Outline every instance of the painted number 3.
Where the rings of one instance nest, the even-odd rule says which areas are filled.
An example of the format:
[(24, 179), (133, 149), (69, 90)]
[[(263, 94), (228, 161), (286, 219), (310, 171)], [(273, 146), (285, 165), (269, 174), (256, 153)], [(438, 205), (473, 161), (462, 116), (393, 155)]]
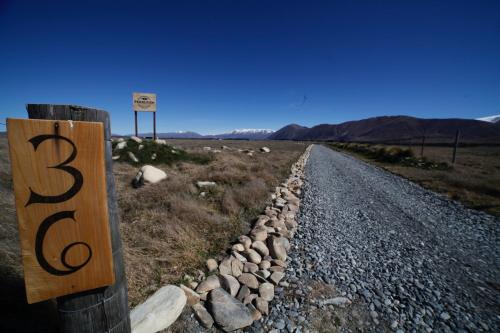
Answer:
[[(61, 211), (51, 215), (44, 219), (37, 230), (35, 245), (35, 249), (37, 261), (44, 270), (53, 275), (62, 276), (74, 273), (86, 265), (90, 260), (92, 256), (92, 251), (89, 245), (83, 242), (74, 242), (67, 245), (62, 251), (60, 256), (60, 260), (63, 266), (68, 269), (64, 270), (56, 268), (48, 262), (43, 253), (43, 246), (46, 234), (51, 226), (56, 223), (65, 219), (69, 219), (76, 222), (74, 215), (76, 211)], [(70, 189), (61, 194), (48, 196), (39, 194), (30, 188), (30, 196), (25, 206), (26, 207), (32, 204), (41, 203), (49, 204), (65, 202), (75, 196), (80, 190), (83, 184), (83, 176), (79, 170), (68, 165), (77, 157), (77, 149), (73, 142), (67, 138), (56, 134), (49, 135), (41, 135), (33, 137), (28, 141), (33, 145), (35, 152), (40, 144), (47, 140), (63, 140), (69, 143), (72, 147), (72, 153), (65, 161), (55, 166), (48, 167), (66, 172), (72, 176), (74, 181)], [(67, 258), (68, 251), (73, 247), (78, 245), (86, 247), (88, 255), (82, 264), (74, 265), (68, 263)]]

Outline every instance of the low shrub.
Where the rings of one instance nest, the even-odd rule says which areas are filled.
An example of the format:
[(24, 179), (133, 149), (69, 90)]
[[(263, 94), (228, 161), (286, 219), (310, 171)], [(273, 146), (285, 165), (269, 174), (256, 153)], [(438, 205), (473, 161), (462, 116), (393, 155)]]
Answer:
[[(119, 156), (118, 161), (125, 162), (135, 166), (147, 164), (157, 165), (162, 164), (170, 165), (177, 162), (190, 162), (198, 164), (207, 164), (213, 160), (213, 157), (207, 153), (189, 153), (181, 149), (175, 148), (169, 145), (163, 144), (159, 144), (151, 140), (144, 140), (140, 143), (130, 139), (126, 141), (127, 145), (121, 149), (117, 149), (118, 142), (113, 142), (113, 157)], [(138, 162), (136, 162), (129, 156), (131, 151), (138, 160)]]
[(431, 170), (448, 170), (451, 168), (446, 162), (436, 162), (430, 161), (425, 158), (416, 158), (412, 150), (408, 148), (394, 147), (386, 147), (374, 146), (367, 144), (345, 143), (331, 143), (330, 146), (335, 149), (344, 150), (352, 152), (382, 163), (399, 164), (405, 166)]

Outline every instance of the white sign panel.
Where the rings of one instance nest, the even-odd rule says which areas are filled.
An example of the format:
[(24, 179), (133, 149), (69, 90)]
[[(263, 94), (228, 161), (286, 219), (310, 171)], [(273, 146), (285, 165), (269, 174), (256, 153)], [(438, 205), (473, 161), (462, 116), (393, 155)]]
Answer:
[(133, 111), (148, 112), (156, 112), (156, 94), (150, 93), (133, 93)]

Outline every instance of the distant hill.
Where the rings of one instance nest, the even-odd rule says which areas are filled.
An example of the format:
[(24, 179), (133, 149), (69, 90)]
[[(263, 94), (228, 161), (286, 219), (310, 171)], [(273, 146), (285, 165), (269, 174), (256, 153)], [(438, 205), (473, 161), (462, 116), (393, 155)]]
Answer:
[(455, 135), (456, 130), (460, 130), (461, 141), (480, 143), (500, 143), (500, 123), (491, 123), (477, 120), (461, 119), (424, 119), (405, 116), (383, 116), (348, 122), (334, 125), (326, 124), (319, 125), (309, 128), (294, 124), (286, 126), (269, 136), (269, 139), (278, 140), (324, 140), (370, 142), (418, 142), (425, 134), (427, 142), (449, 142)]

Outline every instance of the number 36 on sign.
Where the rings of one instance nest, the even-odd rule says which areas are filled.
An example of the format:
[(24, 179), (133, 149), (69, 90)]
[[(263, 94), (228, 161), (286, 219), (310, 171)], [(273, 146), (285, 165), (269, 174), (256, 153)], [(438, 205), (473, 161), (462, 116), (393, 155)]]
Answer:
[(109, 228), (104, 158), (104, 131), (101, 123), (42, 120), (8, 119), (7, 124), (9, 145), (16, 206), (28, 304), (52, 298), (113, 284), (114, 278)]

